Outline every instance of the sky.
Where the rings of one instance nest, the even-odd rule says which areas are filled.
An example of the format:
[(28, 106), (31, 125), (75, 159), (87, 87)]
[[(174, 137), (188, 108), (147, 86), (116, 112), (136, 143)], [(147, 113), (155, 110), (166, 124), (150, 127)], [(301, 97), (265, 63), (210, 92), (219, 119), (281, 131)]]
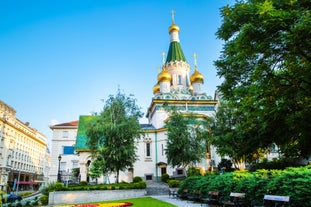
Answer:
[[(48, 127), (55, 124), (78, 120), (80, 115), (86, 115), (101, 111), (104, 104), (103, 100), (107, 99), (109, 95), (115, 95), (119, 89), (127, 95), (133, 94), (145, 115), (153, 97), (152, 89), (157, 82), (158, 67), (162, 65), (162, 58), (161, 53), (168, 52), (170, 40), (168, 29), (172, 22), (171, 10), (175, 11), (174, 19), (176, 24), (180, 27), (180, 43), (186, 58), (191, 67), (191, 75), (194, 67), (193, 53), (197, 53), (197, 63), (199, 72), (204, 76), (204, 91), (213, 97), (217, 87), (221, 82), (213, 62), (218, 59), (224, 42), (216, 38), (215, 34), (221, 23), (220, 8), (228, 4), (233, 4), (234, 0), (99, 0), (0, 0), (0, 99), (16, 110), (16, 117), (23, 122), (30, 122), (30, 127), (35, 128), (46, 136), (50, 143), (52, 136), (52, 130)], [(140, 123), (147, 123), (147, 119), (143, 118)]]

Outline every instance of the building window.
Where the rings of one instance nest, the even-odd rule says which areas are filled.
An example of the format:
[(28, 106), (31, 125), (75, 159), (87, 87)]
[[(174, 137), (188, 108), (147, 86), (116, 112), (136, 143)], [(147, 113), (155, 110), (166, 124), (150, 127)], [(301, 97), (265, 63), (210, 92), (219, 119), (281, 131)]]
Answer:
[(148, 174), (150, 175), (145, 175), (145, 179), (148, 180), (153, 180), (153, 175), (151, 174), (152, 175)]
[(178, 75), (178, 84), (181, 85), (182, 84), (182, 80), (181, 75)]
[(63, 131), (62, 134), (63, 139), (64, 138), (68, 138), (68, 131)]
[(164, 149), (163, 144), (161, 144), (161, 148), (162, 156), (164, 155)]
[(150, 149), (150, 143), (146, 143), (146, 155), (147, 157), (151, 156)]

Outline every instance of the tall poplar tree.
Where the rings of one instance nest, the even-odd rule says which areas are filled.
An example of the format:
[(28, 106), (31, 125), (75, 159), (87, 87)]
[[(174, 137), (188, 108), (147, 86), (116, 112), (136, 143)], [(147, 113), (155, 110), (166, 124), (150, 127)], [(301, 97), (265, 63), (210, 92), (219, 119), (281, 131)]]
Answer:
[(139, 107), (137, 106), (136, 101), (132, 95), (127, 96), (119, 91), (115, 96), (110, 95), (103, 108), (103, 111), (99, 114), (95, 114), (96, 118), (87, 128), (86, 134), (89, 139), (87, 143), (91, 151), (92, 156), (97, 162), (101, 162), (103, 166), (101, 169), (104, 174), (108, 171), (116, 173), (116, 181), (118, 184), (119, 178), (119, 172), (124, 170), (127, 168), (132, 167), (137, 158), (136, 153), (135, 139), (139, 138), (141, 134), (139, 120), (143, 115)]

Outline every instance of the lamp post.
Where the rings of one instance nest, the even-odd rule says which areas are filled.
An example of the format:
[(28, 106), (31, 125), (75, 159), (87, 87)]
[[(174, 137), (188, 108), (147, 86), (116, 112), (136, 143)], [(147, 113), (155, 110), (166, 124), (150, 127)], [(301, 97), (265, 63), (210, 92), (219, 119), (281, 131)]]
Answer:
[(57, 181), (60, 182), (61, 182), (61, 178), (60, 165), (61, 158), (62, 158), (60, 154), (58, 157), (58, 163), (59, 161), (58, 165), (59, 163), (58, 168), (58, 172)]

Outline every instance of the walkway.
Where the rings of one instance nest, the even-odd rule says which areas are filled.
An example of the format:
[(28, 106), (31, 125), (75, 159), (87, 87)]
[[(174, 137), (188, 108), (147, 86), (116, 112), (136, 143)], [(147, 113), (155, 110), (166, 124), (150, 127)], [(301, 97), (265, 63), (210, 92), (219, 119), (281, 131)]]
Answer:
[(164, 201), (168, 203), (170, 203), (177, 206), (178, 207), (208, 207), (208, 205), (206, 204), (202, 204), (202, 205), (198, 203), (195, 203), (190, 201), (177, 199), (175, 198), (169, 198), (169, 196), (167, 195), (153, 195), (155, 196), (150, 196), (156, 199)]

